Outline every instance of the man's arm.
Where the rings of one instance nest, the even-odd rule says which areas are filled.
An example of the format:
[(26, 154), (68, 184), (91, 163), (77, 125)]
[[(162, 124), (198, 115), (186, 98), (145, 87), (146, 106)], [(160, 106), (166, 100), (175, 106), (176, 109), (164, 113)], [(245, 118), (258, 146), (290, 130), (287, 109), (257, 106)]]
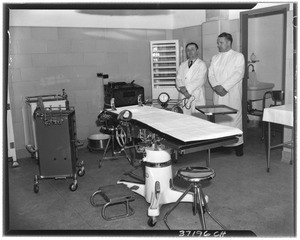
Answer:
[(194, 91), (200, 87), (201, 87), (205, 84), (207, 77), (207, 68), (205, 63), (203, 62), (202, 61), (199, 65), (199, 66), (195, 72), (190, 76), (189, 83), (186, 87), (187, 90), (189, 94), (193, 94)]
[(235, 62), (234, 67), (232, 70), (232, 73), (224, 83), (222, 86), (226, 91), (228, 91), (235, 85), (243, 79), (245, 67), (245, 60), (243, 55), (242, 54), (238, 54), (238, 55)]
[(212, 57), (212, 58), (208, 72), (208, 75), (209, 81), (213, 89), (218, 85), (217, 82), (214, 72), (215, 63), (214, 59), (215, 61), (215, 57)]

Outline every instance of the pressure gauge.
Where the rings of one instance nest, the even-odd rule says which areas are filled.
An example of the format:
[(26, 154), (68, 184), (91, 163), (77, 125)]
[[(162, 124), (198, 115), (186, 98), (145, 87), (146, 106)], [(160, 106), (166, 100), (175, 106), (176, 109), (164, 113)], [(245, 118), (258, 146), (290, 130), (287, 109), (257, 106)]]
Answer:
[(117, 118), (119, 121), (124, 121), (126, 122), (131, 120), (132, 118), (132, 112), (128, 110), (122, 110), (119, 114)]
[(158, 97), (158, 102), (160, 103), (162, 107), (166, 108), (170, 99), (170, 97), (166, 92), (162, 92)]

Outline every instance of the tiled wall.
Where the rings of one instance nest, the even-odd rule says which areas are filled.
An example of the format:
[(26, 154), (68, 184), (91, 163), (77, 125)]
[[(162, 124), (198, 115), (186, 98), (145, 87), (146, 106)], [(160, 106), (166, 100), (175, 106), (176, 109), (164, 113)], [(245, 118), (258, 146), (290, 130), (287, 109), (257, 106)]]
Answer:
[(186, 60), (185, 47), (187, 43), (191, 42), (195, 42), (199, 47), (199, 58), (203, 59), (202, 58), (202, 26), (200, 25), (197, 26), (194, 26), (190, 27), (177, 29), (173, 30), (173, 39), (178, 39), (180, 43), (181, 53), (182, 58), (181, 56), (180, 62), (182, 62)]
[(85, 140), (90, 135), (99, 131), (95, 124), (96, 117), (103, 106), (103, 89), (101, 79), (95, 75), (101, 72), (109, 75), (108, 81), (121, 81), (130, 82), (134, 80), (138, 84), (144, 87), (146, 99), (151, 96), (149, 41), (169, 39), (173, 34), (168, 30), (142, 30), (75, 28), (69, 28), (19, 27), (11, 27), (10, 31), (9, 62), (9, 75), (8, 80), (11, 97), (11, 105), (16, 147), (18, 158), (28, 156), (25, 149), (22, 110), (25, 97), (48, 94), (61, 94), (62, 89), (66, 89), (71, 106), (75, 106), (77, 125), (78, 139)]

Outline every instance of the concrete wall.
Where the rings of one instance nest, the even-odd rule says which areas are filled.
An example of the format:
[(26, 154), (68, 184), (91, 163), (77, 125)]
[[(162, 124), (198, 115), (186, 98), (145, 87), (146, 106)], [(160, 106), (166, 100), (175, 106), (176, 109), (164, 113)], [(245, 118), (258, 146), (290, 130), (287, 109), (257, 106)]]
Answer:
[(11, 105), (16, 147), (18, 158), (23, 157), (25, 153), (22, 108), (26, 96), (32, 96), (48, 94), (61, 94), (62, 89), (66, 89), (71, 106), (75, 106), (77, 123), (78, 139), (84, 140), (90, 135), (99, 131), (95, 124), (96, 117), (103, 106), (103, 89), (101, 80), (95, 76), (100, 72), (109, 74), (109, 81), (122, 81), (129, 82), (133, 80), (145, 88), (145, 98), (151, 97), (150, 53), (149, 40), (162, 40), (170, 38), (172, 34), (167, 30), (147, 30), (79, 28), (35, 27), (11, 27), (9, 31), (11, 36), (9, 50), (9, 77), (8, 81), (11, 95)]

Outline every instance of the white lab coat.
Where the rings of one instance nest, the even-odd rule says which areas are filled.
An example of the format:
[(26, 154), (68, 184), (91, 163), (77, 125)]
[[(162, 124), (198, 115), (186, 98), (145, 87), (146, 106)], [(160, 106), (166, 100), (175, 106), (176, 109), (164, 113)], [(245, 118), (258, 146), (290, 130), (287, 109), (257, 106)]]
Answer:
[[(244, 57), (242, 54), (231, 49), (229, 51), (220, 53), (214, 56), (213, 57), (209, 69), (209, 73), (208, 75), (211, 86), (214, 87), (220, 84), (228, 92), (224, 97), (217, 95), (214, 91), (213, 98), (214, 104), (223, 104), (238, 110), (237, 114), (230, 114), (216, 117), (216, 122), (220, 124), (226, 125), (238, 128), (242, 131), (242, 82), (244, 75), (245, 62)], [(239, 145), (243, 143), (243, 137), (240, 137), (238, 143), (234, 144), (233, 146)]]
[[(195, 97), (195, 99), (191, 104), (191, 108), (189, 109), (183, 108), (183, 112), (186, 114), (193, 115), (197, 115), (198, 111), (195, 108), (196, 105), (205, 105), (205, 89), (204, 85), (206, 81), (207, 68), (205, 63), (201, 60), (198, 57), (190, 68), (188, 66), (188, 60), (180, 64), (178, 71), (176, 81), (177, 88), (185, 86), (188, 92)], [(179, 92), (179, 99), (181, 99), (185, 98), (185, 96)]]

